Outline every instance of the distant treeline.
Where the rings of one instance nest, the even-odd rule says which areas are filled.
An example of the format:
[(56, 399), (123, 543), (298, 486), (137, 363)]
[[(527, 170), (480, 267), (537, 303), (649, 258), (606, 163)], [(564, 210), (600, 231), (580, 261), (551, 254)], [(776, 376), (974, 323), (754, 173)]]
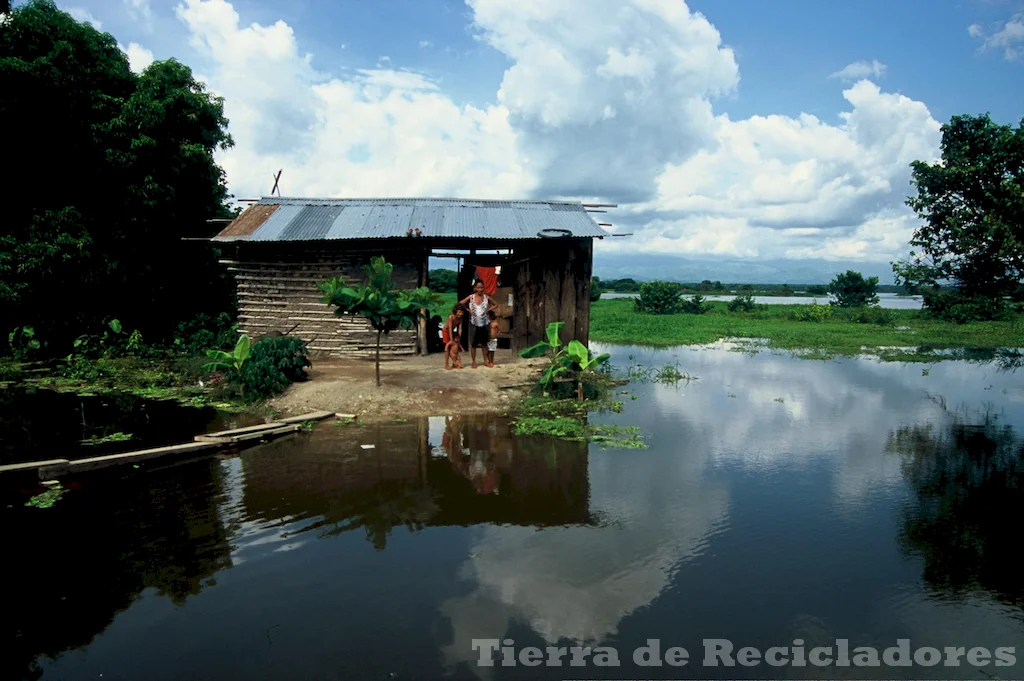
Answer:
[[(753, 294), (785, 296), (798, 294), (819, 295), (827, 295), (827, 285), (819, 284), (742, 284), (705, 280), (701, 282), (675, 282), (683, 293), (722, 294), (736, 293), (740, 292)], [(631, 278), (601, 280), (595, 276), (594, 282), (599, 283), (602, 291), (622, 293), (632, 293), (639, 292), (641, 283)], [(880, 293), (910, 294), (909, 290), (904, 286), (879, 284), (876, 289)]]

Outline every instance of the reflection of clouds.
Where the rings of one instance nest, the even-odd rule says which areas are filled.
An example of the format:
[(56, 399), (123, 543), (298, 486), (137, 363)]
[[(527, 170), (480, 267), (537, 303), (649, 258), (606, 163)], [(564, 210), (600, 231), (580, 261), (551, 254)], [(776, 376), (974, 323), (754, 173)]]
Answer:
[[(882, 363), (868, 359), (828, 361), (799, 360), (786, 353), (763, 351), (756, 355), (706, 348), (655, 351), (594, 345), (595, 352), (613, 352), (613, 363), (624, 369), (633, 353), (636, 363), (658, 366), (676, 363), (699, 380), (674, 386), (655, 384), (629, 386), (640, 398), (626, 401), (624, 413), (597, 419), (640, 427), (652, 448), (641, 452), (593, 452), (590, 458), (591, 511), (610, 526), (599, 529), (569, 528), (535, 531), (523, 528), (484, 528), (462, 570), (474, 586), (471, 594), (445, 602), (442, 610), (453, 626), (453, 643), (444, 651), (448, 662), (466, 661), (486, 679), (487, 669), (474, 666), (479, 653), (470, 650), (471, 639), (502, 639), (513, 621), (528, 626), (549, 644), (564, 643), (564, 639), (597, 643), (616, 633), (622, 618), (657, 599), (682, 561), (699, 553), (729, 518), (730, 491), (707, 471), (709, 465), (788, 474), (825, 468), (833, 478), (831, 493), (840, 513), (863, 512), (867, 501), (886, 487), (905, 484), (900, 457), (885, 451), (891, 431), (903, 426), (947, 422), (943, 401), (952, 412), (962, 404), (1009, 404), (1010, 376), (956, 361), (937, 365)], [(940, 607), (918, 594), (912, 605), (919, 612)], [(794, 623), (794, 635), (813, 638), (805, 623)], [(950, 615), (941, 618), (948, 632)]]
[[(943, 408), (928, 398), (928, 390), (945, 389), (952, 399), (973, 371), (975, 383), (979, 375), (977, 366), (956, 366), (945, 376), (933, 366), (930, 377), (921, 376), (921, 365), (882, 364), (871, 360), (816, 361), (796, 359), (784, 353), (761, 352), (753, 356), (725, 350), (672, 350), (686, 370), (700, 377), (683, 391), (664, 385), (648, 386), (661, 418), (683, 420), (688, 435), (687, 448), (700, 447), (716, 462), (761, 468), (809, 464), (822, 459), (834, 468), (836, 496), (841, 507), (853, 509), (878, 487), (903, 483), (898, 458), (886, 455), (885, 447), (890, 431), (900, 426), (945, 419)], [(920, 381), (910, 380), (915, 374)]]
[(231, 554), (230, 558), (232, 565), (239, 565), (253, 559), (264, 558), (272, 554), (297, 549), (305, 543), (290, 540), (295, 531), (294, 518), (288, 516), (276, 521), (253, 520), (249, 518), (244, 503), (245, 472), (242, 457), (233, 457), (220, 462), (220, 469), (223, 476), (222, 491), (217, 510), (221, 526), (229, 538)]
[(631, 452), (594, 453), (590, 457), (591, 510), (608, 523), (599, 529), (578, 527), (535, 530), (528, 528), (484, 528), (472, 549), (475, 556), (464, 564), (463, 575), (476, 584), (473, 593), (445, 602), (441, 612), (452, 620), (453, 642), (445, 651), (448, 662), (467, 661), (474, 669), (478, 654), (469, 647), (473, 638), (502, 638), (513, 619), (526, 623), (550, 645), (566, 640), (596, 644), (614, 634), (622, 618), (652, 602), (666, 586), (678, 562), (698, 554), (718, 525), (725, 523), (728, 511), (728, 495), (722, 484), (701, 481), (702, 457), (678, 457), (669, 452), (641, 452), (658, 458), (636, 466)]

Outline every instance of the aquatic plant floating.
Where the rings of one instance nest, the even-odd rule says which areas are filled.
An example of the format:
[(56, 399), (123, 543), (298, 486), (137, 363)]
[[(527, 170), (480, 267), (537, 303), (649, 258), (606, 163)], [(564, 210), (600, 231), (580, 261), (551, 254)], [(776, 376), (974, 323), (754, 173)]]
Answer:
[(64, 494), (66, 490), (58, 484), (47, 491), (34, 496), (25, 503), (25, 507), (48, 508), (53, 506)]

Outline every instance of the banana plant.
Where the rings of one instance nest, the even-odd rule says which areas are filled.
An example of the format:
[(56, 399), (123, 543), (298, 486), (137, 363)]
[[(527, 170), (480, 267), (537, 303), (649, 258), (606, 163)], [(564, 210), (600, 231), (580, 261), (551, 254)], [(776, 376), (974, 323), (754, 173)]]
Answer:
[(202, 366), (205, 371), (215, 371), (223, 369), (232, 372), (235, 378), (241, 379), (243, 367), (249, 356), (251, 347), (249, 335), (242, 334), (231, 352), (218, 349), (211, 349), (206, 351), (206, 356), (214, 360)]
[(551, 322), (546, 329), (547, 339), (520, 351), (519, 356), (525, 358), (541, 357), (551, 352), (551, 362), (542, 375), (540, 383), (546, 392), (552, 388), (557, 377), (567, 373), (574, 374), (577, 385), (577, 397), (580, 402), (583, 398), (583, 380), (585, 372), (608, 361), (611, 356), (607, 353), (595, 357), (584, 344), (576, 340), (571, 340), (564, 350), (560, 337), (564, 322)]
[(567, 355), (573, 364), (574, 372), (576, 374), (577, 386), (577, 397), (578, 401), (583, 401), (583, 379), (586, 372), (598, 366), (607, 362), (610, 358), (610, 354), (606, 353), (596, 356), (582, 343), (576, 340), (571, 340), (567, 347)]
[(551, 361), (540, 379), (540, 384), (545, 391), (549, 391), (554, 385), (555, 379), (560, 375), (569, 371), (571, 362), (562, 347), (560, 332), (564, 326), (564, 322), (550, 322), (546, 329), (547, 341), (541, 341), (534, 345), (519, 351), (519, 356), (525, 358), (533, 358), (545, 356), (550, 350), (551, 354)]
[(531, 358), (540, 357), (546, 355), (548, 351), (558, 353), (557, 349), (562, 346), (560, 335), (561, 331), (564, 326), (564, 322), (550, 322), (546, 330), (547, 339), (527, 348), (520, 350), (518, 355), (523, 358)]

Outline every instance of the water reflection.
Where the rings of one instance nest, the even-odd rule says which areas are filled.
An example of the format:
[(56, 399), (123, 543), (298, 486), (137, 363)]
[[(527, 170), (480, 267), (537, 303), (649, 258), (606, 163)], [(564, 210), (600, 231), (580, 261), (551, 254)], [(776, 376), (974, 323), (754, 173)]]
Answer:
[(315, 531), (322, 538), (361, 527), (378, 550), (383, 550), (393, 529), (403, 526), (414, 532), (428, 526), (469, 525), (484, 523), (540, 526), (593, 523), (588, 510), (587, 451), (585, 444), (545, 438), (514, 438), (506, 418), (483, 415), (446, 418), (439, 449), (429, 441), (430, 422), (421, 418), (406, 423), (322, 428), (297, 448), (294, 442), (281, 440), (243, 457), (245, 477), (244, 503), (249, 517), (265, 521), (315, 519), (295, 530), (296, 534)]
[(3, 640), (13, 643), (0, 664), (0, 679), (37, 679), (43, 673), (35, 658), (42, 656), (53, 658), (63, 651), (88, 645), (120, 613), (139, 601), (147, 591), (180, 607), (206, 587), (215, 584), (214, 574), (231, 566), (229, 539), (219, 520), (217, 508), (220, 468), (217, 460), (210, 460), (153, 475), (150, 488), (128, 484), (84, 498), (73, 489), (60, 503), (44, 512), (18, 507), (7, 509), (1, 530), (8, 583), (16, 590), (6, 600), (1, 632)]
[[(191, 440), (196, 434), (263, 423), (263, 419), (253, 414), (229, 414), (210, 407), (189, 407), (172, 400), (154, 400), (123, 392), (94, 396), (85, 396), (32, 387), (11, 387), (0, 391), (0, 464), (55, 458), (81, 458), (174, 444)], [(116, 433), (130, 434), (133, 439), (85, 445), (80, 441), (107, 437)]]
[[(32, 598), (14, 606), (3, 630), (16, 645), (1, 671), (16, 679), (37, 657), (45, 678), (245, 679), (270, 678), (476, 678), (490, 671), (473, 665), (472, 639), (513, 637), (518, 645), (609, 644), (626, 653), (615, 679), (660, 676), (632, 666), (628, 653), (652, 637), (697, 651), (703, 638), (721, 636), (763, 649), (800, 638), (825, 644), (836, 637), (884, 648), (907, 636), (915, 645), (1004, 647), (1024, 640), (1023, 593), (1012, 572), (1013, 521), (1021, 508), (1024, 389), (1011, 373), (967, 362), (887, 364), (867, 360), (803, 361), (782, 353), (740, 354), (724, 348), (678, 349), (601, 348), (622, 366), (630, 354), (654, 366), (677, 362), (700, 380), (680, 385), (631, 384), (622, 412), (593, 415), (593, 421), (640, 427), (651, 449), (615, 451), (544, 438), (516, 438), (503, 417), (479, 415), (361, 426), (320, 423), (312, 430), (228, 456), (77, 488), (51, 510), (8, 508), (2, 524), (5, 546), (19, 547), (14, 578)], [(498, 668), (496, 678), (597, 678), (596, 669)], [(760, 667), (744, 671), (747, 678), (841, 677), (843, 670)], [(935, 678), (934, 668), (861, 670), (877, 678)], [(681, 671), (704, 678), (735, 676), (736, 670), (693, 665)], [(977, 668), (941, 669), (942, 677), (980, 678)], [(1003, 678), (1020, 677), (1021, 665), (992, 671)], [(661, 677), (680, 677), (679, 669), (662, 668)]]
[(902, 472), (914, 491), (914, 503), (905, 509), (899, 540), (903, 550), (924, 559), (924, 581), (940, 596), (962, 601), (979, 589), (1016, 606), (1024, 606), (1024, 585), (1021, 581), (1018, 558), (1019, 520), (1024, 503), (1024, 439), (1019, 438), (1012, 427), (1001, 423), (997, 415), (959, 413), (951, 415), (947, 424), (928, 423), (899, 428), (890, 435), (888, 449), (902, 458)]

